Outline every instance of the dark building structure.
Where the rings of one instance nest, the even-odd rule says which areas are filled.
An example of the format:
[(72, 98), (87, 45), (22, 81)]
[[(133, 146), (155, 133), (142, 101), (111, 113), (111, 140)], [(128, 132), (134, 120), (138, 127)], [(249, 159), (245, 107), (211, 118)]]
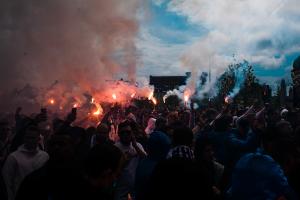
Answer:
[(293, 66), (292, 72), (293, 86), (293, 94), (294, 106), (300, 108), (300, 56), (294, 61)]
[(163, 96), (168, 91), (175, 89), (179, 89), (179, 87), (186, 84), (187, 79), (191, 76), (191, 72), (187, 72), (185, 76), (150, 76), (150, 85), (153, 85), (155, 89), (154, 90), (154, 94), (157, 96)]

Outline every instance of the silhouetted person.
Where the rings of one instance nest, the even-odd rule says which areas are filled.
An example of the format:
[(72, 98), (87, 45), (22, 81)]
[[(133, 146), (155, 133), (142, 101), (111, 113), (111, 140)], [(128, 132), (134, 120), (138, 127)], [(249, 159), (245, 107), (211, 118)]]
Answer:
[(135, 195), (134, 192), (135, 178), (136, 170), (139, 160), (147, 155), (142, 145), (136, 141), (133, 131), (131, 127), (131, 123), (129, 121), (125, 121), (125, 122), (120, 123), (118, 129), (118, 134), (120, 138), (120, 141), (115, 144), (125, 155), (126, 161), (126, 165), (121, 174), (117, 182), (115, 197), (116, 200), (127, 200), (129, 193), (133, 199)]
[(41, 151), (38, 147), (39, 135), (39, 131), (37, 127), (32, 126), (25, 129), (24, 140), (24, 144), (19, 147), (18, 150), (10, 154), (7, 159), (3, 167), (2, 172), (6, 184), (8, 195), (8, 199), (12, 200), (14, 199), (20, 185), (24, 178), (33, 171), (42, 167), (49, 157), (47, 153), (43, 151)]
[(80, 200), (84, 199), (89, 200), (94, 200), (98, 199), (109, 200), (113, 200), (113, 183), (118, 176), (123, 165), (124, 159), (122, 152), (117, 147), (109, 144), (97, 145), (92, 148), (85, 159), (83, 170), (78, 170), (72, 158), (74, 154), (71, 141), (67, 136), (57, 136), (52, 138), (49, 144), (49, 148), (50, 160), (44, 167), (28, 176), (24, 181), (17, 196), (17, 199), (46, 200), (50, 199), (55, 200), (66, 200), (64, 199)]

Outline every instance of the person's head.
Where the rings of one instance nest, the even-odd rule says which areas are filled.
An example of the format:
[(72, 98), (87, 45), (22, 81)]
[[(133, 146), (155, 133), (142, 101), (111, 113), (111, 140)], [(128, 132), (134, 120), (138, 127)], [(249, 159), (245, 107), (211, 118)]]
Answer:
[(38, 144), (40, 137), (40, 133), (39, 129), (35, 126), (30, 126), (26, 128), (24, 136), (24, 147), (29, 150), (36, 150), (37, 146), (38, 148)]
[(287, 119), (287, 118), (289, 111), (286, 109), (282, 109), (280, 113), (281, 118), (283, 119)]
[(51, 163), (56, 164), (60, 164), (67, 163), (73, 158), (74, 154), (74, 149), (72, 141), (70, 137), (65, 135), (52, 135), (48, 142), (47, 147), (47, 151), (50, 157), (50, 159)]
[(200, 138), (197, 138), (195, 146), (195, 156), (196, 160), (204, 161), (206, 162), (210, 162), (214, 160), (214, 153), (213, 146), (213, 142), (208, 138), (198, 137)]
[(245, 135), (248, 133), (250, 126), (249, 122), (246, 118), (242, 118), (242, 119), (237, 120), (237, 127), (240, 134)]
[(290, 123), (291, 122), (285, 121), (280, 121), (276, 124), (275, 128), (276, 126), (276, 129), (280, 135), (285, 136), (291, 136), (293, 133), (293, 129)]
[(115, 180), (116, 180), (119, 175), (123, 165), (124, 157), (121, 151), (115, 146), (111, 144), (104, 144), (100, 145), (96, 145), (91, 149), (86, 158), (84, 165), (84, 171), (87, 179), (93, 187), (100, 188), (98, 189), (110, 187)]
[(151, 133), (150, 136), (147, 143), (148, 157), (151, 159), (156, 160), (158, 161), (163, 159), (166, 158), (167, 154), (169, 151), (171, 147), (171, 141), (170, 139), (165, 133), (161, 132), (158, 131), (158, 132)]
[(156, 120), (155, 125), (155, 130), (159, 131), (166, 132), (167, 120), (165, 118), (161, 117), (160, 117)]
[(220, 132), (224, 132), (229, 130), (232, 122), (232, 117), (227, 115), (221, 117), (215, 121), (215, 131)]
[(130, 125), (130, 122), (127, 120), (119, 124), (118, 129), (118, 133), (120, 140), (120, 142), (124, 145), (129, 146), (132, 140), (132, 129)]
[(55, 118), (52, 123), (53, 128), (53, 132), (56, 133), (58, 133), (59, 132), (61, 127), (63, 126), (64, 122), (62, 119), (56, 118)]
[(176, 146), (183, 145), (187, 146), (191, 146), (193, 142), (193, 133), (191, 129), (187, 127), (183, 126), (184, 127), (179, 127), (175, 129), (174, 128), (173, 137), (173, 144)]
[(86, 132), (84, 128), (76, 126), (75, 127), (71, 127), (68, 131), (69, 131), (69, 134), (74, 144), (77, 145), (85, 141), (86, 136)]
[(107, 124), (103, 123), (102, 123), (98, 125), (97, 128), (97, 134), (107, 137), (109, 137), (109, 134), (110, 130)]

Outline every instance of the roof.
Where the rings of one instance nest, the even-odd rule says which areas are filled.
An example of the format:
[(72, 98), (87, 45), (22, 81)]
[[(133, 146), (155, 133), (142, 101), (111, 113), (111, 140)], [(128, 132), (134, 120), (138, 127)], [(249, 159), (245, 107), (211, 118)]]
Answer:
[(150, 76), (150, 85), (162, 85), (160, 84), (167, 85), (184, 85), (186, 84), (187, 76)]

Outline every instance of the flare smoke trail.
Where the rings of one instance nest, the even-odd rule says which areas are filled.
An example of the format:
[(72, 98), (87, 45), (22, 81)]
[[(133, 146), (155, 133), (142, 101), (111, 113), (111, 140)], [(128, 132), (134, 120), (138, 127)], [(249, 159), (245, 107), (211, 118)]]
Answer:
[(243, 86), (243, 85), (245, 81), (245, 70), (248, 65), (248, 62), (244, 61), (244, 63), (242, 63), (235, 68), (234, 73), (235, 81), (235, 85), (232, 91), (233, 92), (230, 92), (229, 96), (230, 98), (234, 98), (238, 93)]

